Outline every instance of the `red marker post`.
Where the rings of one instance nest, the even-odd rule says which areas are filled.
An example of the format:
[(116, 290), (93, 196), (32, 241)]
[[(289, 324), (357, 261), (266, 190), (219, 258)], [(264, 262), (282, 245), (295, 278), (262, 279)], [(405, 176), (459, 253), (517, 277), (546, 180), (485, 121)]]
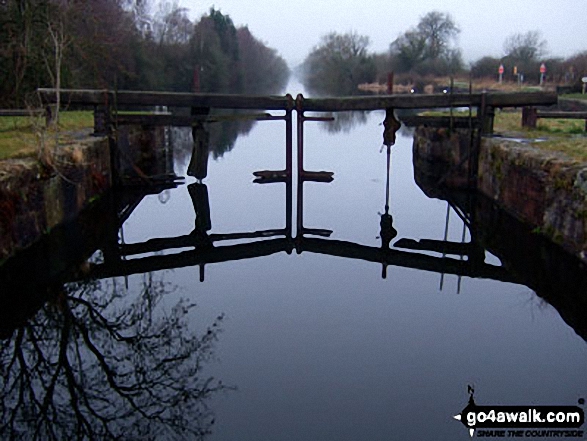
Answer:
[(501, 84), (503, 79), (504, 67), (501, 63), (498, 69), (499, 77), (499, 83)]
[(545, 64), (546, 63), (542, 63), (540, 67), (540, 85), (542, 85), (545, 79), (545, 75), (547, 70)]

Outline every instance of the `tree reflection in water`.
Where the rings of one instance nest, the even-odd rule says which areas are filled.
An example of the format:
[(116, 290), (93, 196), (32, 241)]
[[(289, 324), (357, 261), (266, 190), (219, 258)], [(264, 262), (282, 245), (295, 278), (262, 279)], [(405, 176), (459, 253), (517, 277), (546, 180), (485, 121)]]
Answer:
[(201, 335), (195, 335), (188, 325), (188, 313), (195, 305), (182, 300), (164, 315), (158, 306), (163, 296), (172, 290), (169, 285), (148, 274), (143, 276), (141, 292), (130, 303), (121, 286), (116, 281), (80, 283), (52, 289), (52, 299), (26, 325), (18, 329), (0, 345), (1, 395), (0, 405), (1, 415), (0, 438), (5, 439), (124, 439), (201, 439), (211, 432), (215, 417), (206, 404), (212, 394), (229, 388), (214, 379), (201, 377), (203, 364), (211, 358), (223, 318), (219, 315)]
[(330, 116), (334, 117), (334, 121), (324, 124), (320, 124), (320, 128), (327, 132), (332, 134), (341, 133), (348, 133), (355, 128), (359, 126), (367, 124), (367, 119), (369, 112), (363, 111), (358, 111), (348, 112), (344, 112), (336, 112), (336, 114), (330, 113), (322, 114), (319, 116)]

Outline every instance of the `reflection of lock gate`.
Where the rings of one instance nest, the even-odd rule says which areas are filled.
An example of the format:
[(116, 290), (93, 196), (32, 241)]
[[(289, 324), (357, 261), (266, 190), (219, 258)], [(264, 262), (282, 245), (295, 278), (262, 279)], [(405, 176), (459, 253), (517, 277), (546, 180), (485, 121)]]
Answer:
[[(370, 247), (344, 242), (303, 237), (304, 235), (329, 236), (332, 231), (304, 228), (303, 223), (303, 182), (331, 182), (334, 173), (325, 171), (306, 171), (303, 166), (304, 148), (304, 123), (310, 121), (331, 121), (333, 116), (306, 116), (305, 112), (332, 112), (386, 110), (383, 140), (388, 149), (393, 143), (400, 124), (395, 117), (393, 109), (411, 109), (477, 107), (475, 120), (450, 117), (450, 128), (465, 124), (477, 127), (477, 133), (492, 132), (494, 107), (518, 107), (557, 103), (556, 93), (522, 93), (514, 94), (492, 93), (453, 93), (452, 87), (449, 94), (433, 95), (387, 95), (372, 97), (351, 97), (308, 99), (299, 94), (294, 102), (291, 95), (279, 97), (209, 94), (72, 90), (39, 89), (39, 93), (49, 110), (59, 94), (63, 103), (94, 106), (96, 134), (112, 136), (114, 127), (125, 124), (187, 126), (192, 127), (194, 150), (187, 173), (201, 180), (206, 177), (209, 148), (205, 123), (221, 120), (222, 116), (208, 114), (212, 108), (222, 109), (283, 110), (285, 115), (257, 114), (248, 117), (257, 120), (284, 120), (286, 124), (286, 166), (284, 170), (255, 172), (257, 183), (286, 182), (286, 229), (223, 235), (207, 235), (212, 222), (201, 213), (209, 213), (204, 186), (190, 192), (197, 215), (195, 234), (168, 239), (154, 239), (142, 244), (122, 245), (117, 256), (148, 252), (183, 246), (195, 246), (196, 250), (175, 255), (147, 257), (128, 261), (106, 262), (96, 268), (95, 275), (104, 276), (207, 263), (271, 254), (278, 251), (310, 251), (380, 262), (385, 266), (391, 264), (463, 275), (474, 275), (509, 280), (509, 276), (501, 268), (484, 264), (480, 257), (482, 253), (474, 242), (467, 244), (437, 243), (439, 241), (421, 241), (417, 243), (403, 238), (393, 246), (437, 251), (451, 249), (461, 256), (468, 255), (468, 261), (439, 258), (390, 249), (389, 245), (396, 234), (386, 200), (386, 209), (381, 221), (382, 247)], [(191, 116), (167, 114), (133, 115), (118, 113), (118, 106), (154, 106), (187, 107), (191, 109)], [(292, 110), (297, 110), (297, 236), (292, 240), (293, 150)], [(219, 240), (276, 236), (282, 235), (284, 239), (269, 241), (216, 248), (213, 243)], [(476, 164), (477, 149), (473, 148), (470, 153), (472, 163)]]
[[(207, 186), (197, 182), (189, 185), (188, 189), (196, 214), (194, 230), (189, 234), (176, 237), (151, 239), (145, 242), (132, 244), (116, 243), (117, 252), (104, 253), (104, 262), (90, 265), (90, 271), (81, 277), (103, 278), (142, 273), (182, 267), (200, 266), (200, 280), (204, 281), (204, 266), (208, 264), (266, 256), (281, 252), (292, 253), (295, 248), (296, 253), (309, 252), (362, 260), (382, 264), (384, 278), (387, 266), (393, 265), (461, 276), (480, 277), (506, 281), (515, 281), (504, 268), (484, 263), (484, 250), (474, 241), (463, 243), (423, 239), (419, 241), (403, 238), (390, 245), (397, 232), (393, 227), (391, 214), (385, 213), (381, 215), (381, 247), (373, 247), (345, 241), (327, 239), (332, 234), (331, 230), (303, 227), (303, 203), (302, 192), (304, 177), (298, 177), (297, 195), (298, 203), (298, 219), (296, 236), (292, 230), (292, 199), (294, 195), (291, 176), (285, 180), (286, 186), (286, 228), (222, 234), (209, 234), (212, 226)], [(174, 254), (148, 256), (126, 260), (127, 257), (187, 247), (195, 249)], [(256, 241), (225, 246), (215, 246), (219, 241), (257, 239)], [(412, 251), (431, 251), (443, 253), (443, 257), (436, 257)], [(447, 254), (458, 255), (460, 259), (448, 258)], [(453, 205), (454, 210), (464, 214), (458, 207)], [(462, 260), (462, 256), (467, 256), (467, 260)], [(470, 226), (468, 218), (465, 223)]]

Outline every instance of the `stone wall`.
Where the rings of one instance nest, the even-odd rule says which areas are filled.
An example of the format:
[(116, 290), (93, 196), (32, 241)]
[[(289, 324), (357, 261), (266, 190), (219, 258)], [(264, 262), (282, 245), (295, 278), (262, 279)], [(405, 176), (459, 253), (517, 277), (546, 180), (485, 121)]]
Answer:
[(0, 261), (4, 260), (20, 249), (26, 248), (57, 225), (72, 219), (89, 203), (111, 187), (112, 180), (108, 138), (88, 138), (59, 148), (52, 157), (50, 165), (44, 166), (35, 158), (5, 160), (0, 162)]
[[(587, 164), (580, 164), (561, 154), (546, 152), (519, 141), (488, 137), (481, 140), (477, 186), (478, 190), (493, 200), (500, 206), (518, 219), (530, 225), (533, 229), (587, 262)], [(468, 130), (455, 130), (451, 135), (444, 129), (418, 128), (414, 136), (414, 166), (418, 169), (417, 180), (426, 180), (428, 189), (436, 183), (452, 188), (467, 188), (468, 161), (463, 161), (463, 156), (468, 150), (470, 135)]]
[(146, 176), (160, 176), (173, 171), (173, 156), (170, 152), (165, 127), (145, 127), (128, 125), (119, 127), (117, 134), (117, 156), (115, 160), (119, 182), (123, 184), (130, 184), (143, 181)]
[[(172, 170), (172, 156), (165, 141), (165, 131), (163, 127), (146, 128), (138, 126), (125, 126), (116, 133), (116, 142), (105, 137), (91, 137), (89, 133), (72, 134), (72, 138), (78, 138), (60, 147), (49, 156), (48, 165), (42, 165), (38, 158), (0, 160), (0, 263), (18, 251), (31, 245), (56, 226), (73, 219), (90, 203), (116, 184), (137, 183), (143, 184), (148, 183), (147, 177), (162, 175)], [(112, 158), (110, 145), (113, 141), (117, 143), (116, 152)]]

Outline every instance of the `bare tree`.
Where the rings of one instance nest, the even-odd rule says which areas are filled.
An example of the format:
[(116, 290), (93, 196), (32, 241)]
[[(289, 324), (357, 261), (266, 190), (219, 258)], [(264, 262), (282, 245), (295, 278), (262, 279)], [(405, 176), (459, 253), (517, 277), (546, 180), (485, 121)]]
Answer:
[(543, 39), (540, 31), (535, 30), (524, 33), (519, 33), (513, 34), (506, 38), (504, 45), (504, 49), (505, 55), (517, 61), (526, 62), (535, 61), (546, 54), (547, 42)]
[(432, 11), (421, 18), (417, 26), (400, 35), (390, 46), (390, 53), (392, 64), (398, 72), (413, 72), (425, 75), (430, 74), (441, 75), (458, 71), (462, 66), (462, 59), (460, 50), (452, 47), (452, 41), (456, 39), (460, 30), (449, 14), (436, 11)]
[(426, 42), (427, 54), (428, 57), (434, 59), (447, 54), (450, 46), (450, 41), (455, 38), (460, 32), (460, 30), (453, 20), (450, 14), (437, 11), (433, 11), (428, 13), (420, 19), (417, 30), (420, 35)]
[(145, 274), (142, 291), (130, 304), (117, 282), (98, 282), (53, 287), (54, 301), (47, 305), (31, 320), (0, 345), (0, 436), (4, 439), (33, 439), (52, 440), (75, 439), (201, 439), (210, 432), (215, 417), (205, 402), (215, 393), (227, 388), (219, 381), (203, 377), (201, 369), (211, 357), (223, 317), (219, 316), (201, 335), (195, 335), (187, 321), (187, 314), (195, 305), (181, 301), (164, 316), (157, 307), (163, 295), (169, 292), (169, 286)]
[(51, 120), (53, 124), (57, 125), (59, 121), (59, 114), (61, 107), (61, 95), (60, 95), (62, 80), (62, 71), (65, 52), (72, 41), (66, 29), (67, 25), (68, 16), (71, 12), (71, 6), (68, 0), (60, 0), (54, 2), (53, 7), (49, 8), (49, 12), (47, 18), (47, 33), (49, 38), (51, 53), (45, 55), (45, 64), (53, 86), (56, 90), (56, 102)]
[(366, 82), (371, 82), (375, 79), (376, 71), (374, 59), (368, 52), (369, 40), (367, 36), (360, 35), (355, 32), (349, 32), (342, 34), (332, 32), (322, 37), (320, 42), (307, 57), (304, 63), (305, 74), (304, 78), (305, 86), (313, 92), (321, 94), (349, 94), (356, 93), (358, 84)]
[(153, 24), (154, 38), (161, 44), (173, 45), (180, 44), (187, 44), (192, 36), (194, 24), (190, 20), (187, 14), (189, 9), (180, 7), (176, 3), (167, 2), (160, 3), (159, 10), (155, 17)]

